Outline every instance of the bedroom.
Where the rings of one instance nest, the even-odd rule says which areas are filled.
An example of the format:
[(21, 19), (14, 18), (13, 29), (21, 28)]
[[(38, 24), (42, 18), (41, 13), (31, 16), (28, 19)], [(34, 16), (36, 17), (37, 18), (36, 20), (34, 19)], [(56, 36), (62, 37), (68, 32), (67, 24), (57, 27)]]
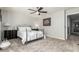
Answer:
[[(45, 30), (44, 31), (44, 35), (45, 33), (46, 38), (42, 40), (34, 41), (31, 43), (25, 44), (23, 45), (20, 39), (16, 38), (18, 39), (11, 39), (9, 40), (11, 44), (10, 47), (9, 47), (6, 49), (0, 50), (1, 51), (15, 52), (19, 51), (18, 52), (26, 51), (29, 52), (27, 51), (31, 52), (29, 51), (41, 52), (48, 51), (46, 52), (50, 51), (55, 52), (60, 51), (64, 52), (62, 51), (77, 51), (75, 48), (78, 46), (74, 46), (74, 49), (72, 49), (72, 44), (69, 43), (65, 41), (67, 38), (67, 28), (64, 27), (68, 24), (65, 23), (66, 19), (65, 15), (66, 16), (65, 12), (66, 13), (69, 13), (67, 14), (72, 13), (70, 12), (68, 11), (71, 10), (71, 8), (73, 13), (75, 11), (72, 10), (75, 10), (76, 11), (78, 10), (78, 8), (64, 7), (44, 7), (43, 11), (44, 10), (48, 12), (46, 13), (41, 13), (39, 16), (37, 13), (33, 14), (30, 14), (32, 11), (27, 10), (30, 9), (28, 8), (36, 10), (36, 7), (4, 7), (2, 8), (1, 9), (2, 18), (1, 27), (2, 25), (1, 30), (2, 28), (1, 32), (2, 30), (1, 36), (2, 38), (0, 39), (4, 40), (3, 36), (4, 36), (3, 30), (4, 32), (4, 30), (8, 28), (5, 27), (8, 27), (9, 30), (17, 30), (17, 27), (20, 26), (31, 26), (32, 29), (36, 29), (36, 28)], [(43, 26), (43, 19), (47, 19), (45, 18), (51, 18), (51, 25), (49, 26)], [(76, 10), (74, 9), (77, 9), (77, 10)], [(4, 29), (3, 27), (4, 25)]]

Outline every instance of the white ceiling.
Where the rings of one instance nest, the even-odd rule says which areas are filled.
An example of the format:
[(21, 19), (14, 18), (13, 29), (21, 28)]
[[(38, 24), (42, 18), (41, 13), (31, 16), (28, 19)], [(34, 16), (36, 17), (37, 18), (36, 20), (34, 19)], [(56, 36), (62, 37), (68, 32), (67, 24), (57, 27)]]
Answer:
[[(36, 7), (4, 7), (1, 9), (9, 11), (21, 12), (27, 15), (33, 16), (33, 17), (37, 17), (39, 15), (34, 16), (36, 14), (30, 14), (32, 11), (27, 10), (30, 8), (31, 9), (36, 9)], [(47, 11), (47, 14), (42, 13), (40, 16), (42, 16), (52, 14), (57, 11), (65, 9), (68, 9), (70, 7), (44, 7), (43, 11), (44, 10)]]
[[(4, 7), (1, 9), (10, 10), (8, 11), (12, 10), (16, 11), (20, 12), (18, 11), (23, 12), (25, 11), (32, 12), (28, 10), (29, 8), (32, 9), (37, 9), (34, 7)], [(59, 10), (64, 9), (68, 9), (68, 7), (44, 7), (43, 11), (44, 10), (45, 10), (49, 12), (49, 13), (53, 12), (52, 13)]]

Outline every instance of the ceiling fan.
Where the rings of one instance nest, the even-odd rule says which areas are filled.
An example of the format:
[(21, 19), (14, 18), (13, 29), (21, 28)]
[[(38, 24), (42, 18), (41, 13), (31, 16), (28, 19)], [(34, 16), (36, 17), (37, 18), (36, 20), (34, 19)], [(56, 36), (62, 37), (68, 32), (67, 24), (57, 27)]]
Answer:
[(30, 14), (34, 14), (35, 13), (39, 15), (42, 13), (47, 13), (47, 11), (45, 11), (41, 10), (45, 8), (41, 7), (36, 7), (36, 10), (32, 9), (27, 9), (34, 12), (30, 13)]

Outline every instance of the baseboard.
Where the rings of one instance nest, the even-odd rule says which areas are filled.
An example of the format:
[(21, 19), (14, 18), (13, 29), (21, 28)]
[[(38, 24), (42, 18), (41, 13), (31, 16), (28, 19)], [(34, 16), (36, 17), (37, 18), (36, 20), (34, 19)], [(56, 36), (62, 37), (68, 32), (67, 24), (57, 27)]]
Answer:
[(58, 37), (49, 35), (46, 35), (47, 37), (54, 38), (62, 40), (65, 40), (65, 38)]

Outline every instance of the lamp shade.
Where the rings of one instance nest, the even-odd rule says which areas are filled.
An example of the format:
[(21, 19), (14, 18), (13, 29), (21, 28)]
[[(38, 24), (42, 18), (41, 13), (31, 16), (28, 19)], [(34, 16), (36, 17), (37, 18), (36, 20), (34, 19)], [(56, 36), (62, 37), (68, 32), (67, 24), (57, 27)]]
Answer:
[(37, 24), (35, 24), (35, 27), (39, 27), (39, 25)]

